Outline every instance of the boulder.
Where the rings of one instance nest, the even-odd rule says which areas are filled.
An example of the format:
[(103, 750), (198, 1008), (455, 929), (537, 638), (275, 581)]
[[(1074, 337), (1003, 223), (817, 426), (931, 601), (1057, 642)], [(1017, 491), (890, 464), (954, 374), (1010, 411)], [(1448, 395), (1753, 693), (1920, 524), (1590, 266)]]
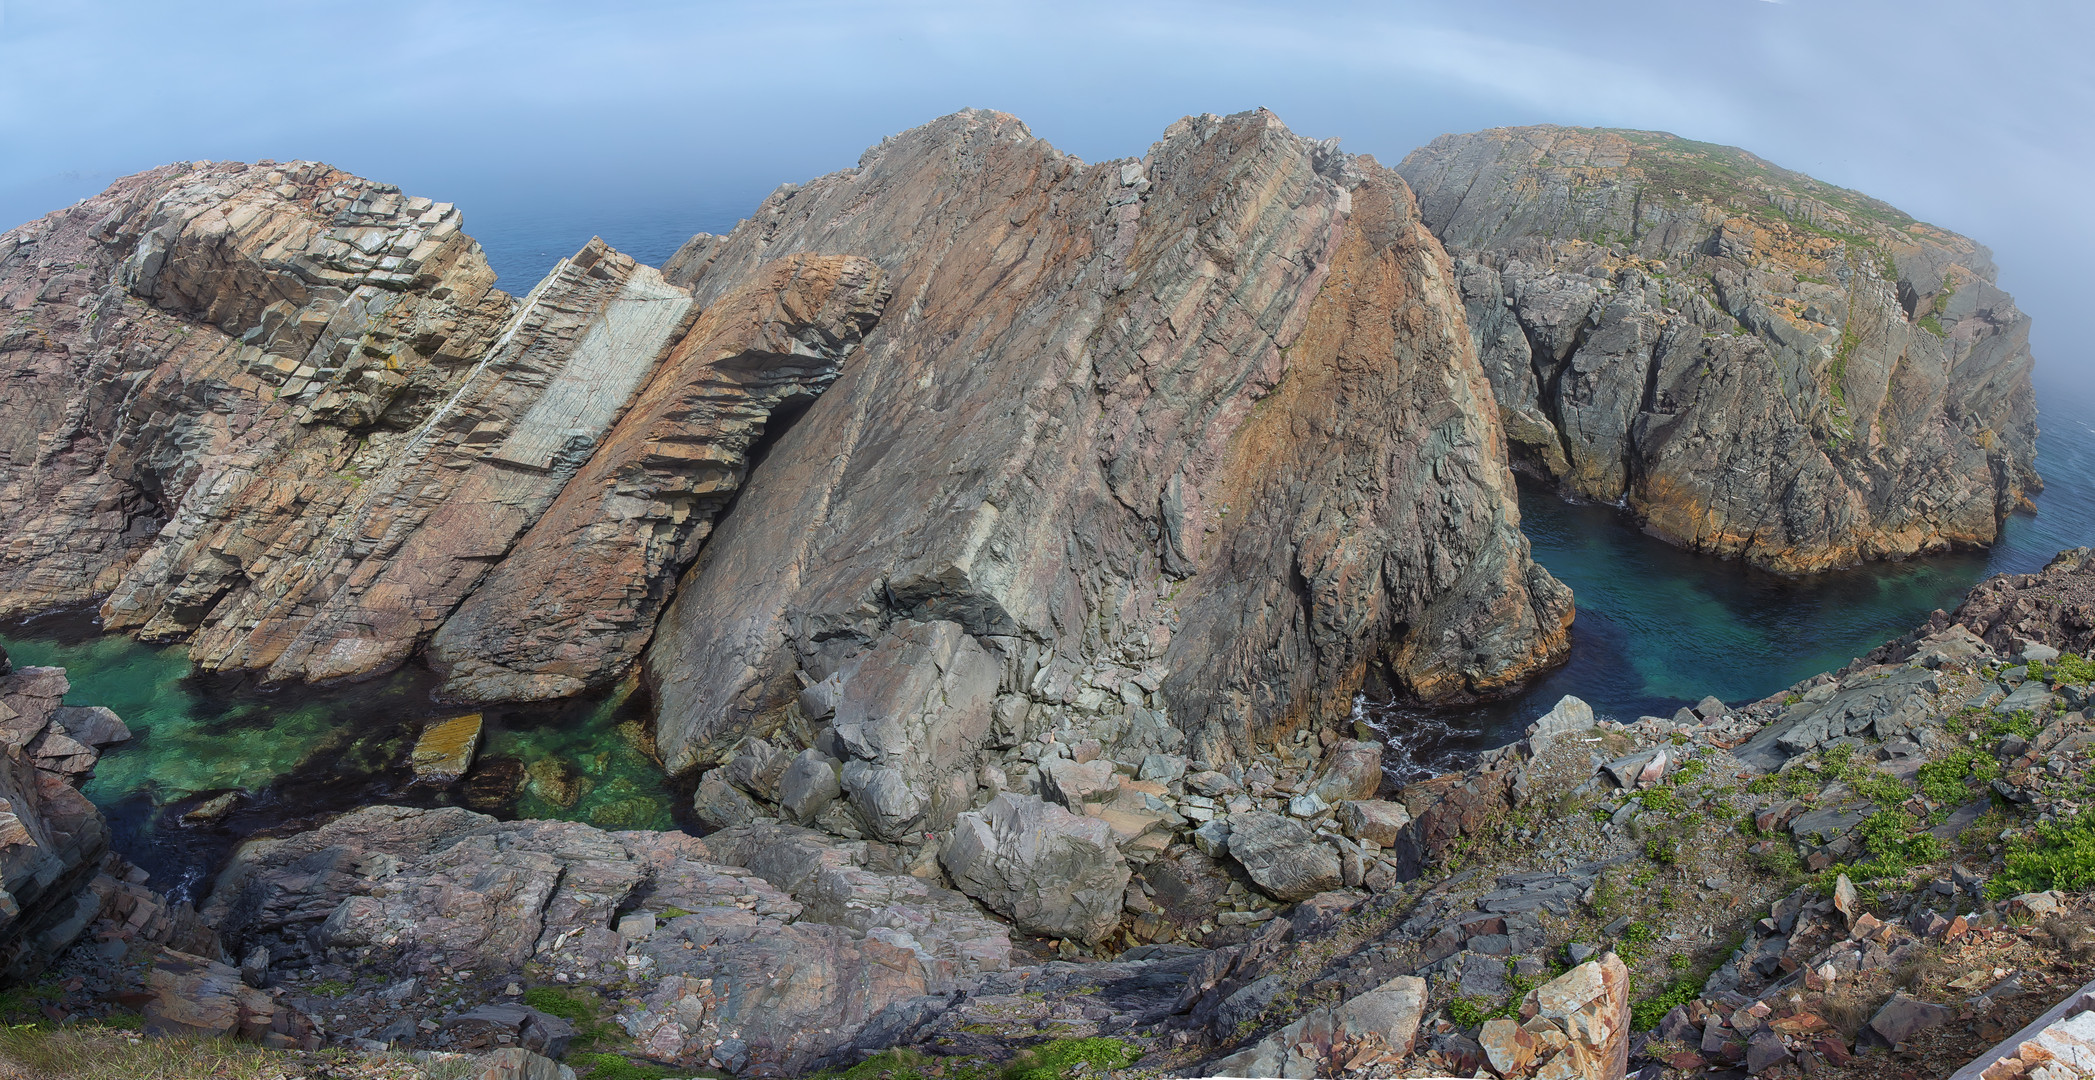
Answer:
[(1333, 805), (1343, 801), (1373, 798), (1385, 780), (1381, 766), (1383, 746), (1378, 742), (1350, 740), (1340, 740), (1328, 751), (1319, 776), (1312, 785), (1308, 794), (1316, 796), (1326, 805)]
[(723, 828), (747, 823), (766, 814), (764, 809), (748, 796), (728, 782), (721, 768), (706, 772), (700, 779), (693, 796), (693, 812), (701, 822), (712, 828)]
[(808, 749), (793, 758), (778, 783), (779, 807), (795, 822), (805, 824), (813, 821), (842, 795), (839, 762), (818, 750)]
[(1393, 846), (1402, 832), (1411, 822), (1410, 814), (1401, 803), (1376, 800), (1351, 800), (1339, 804), (1337, 818), (1346, 835), (1362, 840), (1368, 840), (1381, 847)]
[(512, 1003), (483, 1004), (441, 1021), (441, 1026), (459, 1048), (469, 1050), (514, 1045), (550, 1058), (562, 1057), (578, 1031), (570, 1022), (525, 1005)]
[(1951, 1019), (1953, 1013), (1947, 1008), (1912, 997), (1902, 992), (1895, 992), (1871, 1018), (1866, 1028), (1884, 1045), (1895, 1046), (1905, 1042), (1916, 1033), (1942, 1025)]
[(1563, 736), (1591, 729), (1595, 722), (1594, 714), (1589, 704), (1574, 696), (1566, 695), (1558, 701), (1551, 711), (1538, 718), (1525, 731), (1533, 754), (1539, 756), (1546, 754)]
[(410, 765), (418, 783), (448, 784), (462, 777), (469, 769), (479, 746), (483, 723), (481, 714), (474, 713), (430, 722), (420, 734), (410, 754)]
[[(793, 1075), (850, 1045), (867, 1023), (889, 1005), (925, 995), (945, 995), (1012, 962), (1005, 928), (977, 912), (966, 899), (906, 874), (870, 870), (863, 862), (864, 845), (840, 845), (808, 830), (762, 824), (726, 829), (703, 839), (676, 832), (606, 832), (572, 821), (500, 821), (457, 808), (370, 807), (289, 837), (250, 841), (237, 850), (206, 904), (203, 917), (221, 928), (236, 955), (262, 944), (287, 967), (348, 959), (407, 977), (470, 968), (488, 985), (545, 980), (618, 991), (689, 1021), (688, 1060), (734, 1059), (733, 1070)], [(644, 938), (613, 928), (621, 912), (656, 914), (661, 924)]]
[(902, 621), (887, 628), (869, 650), (845, 662), (843, 692), (834, 716), (834, 741), (846, 756), (842, 772), (842, 788), (874, 834), (883, 840), (898, 840), (914, 832), (944, 830), (968, 804), (975, 788), (972, 778), (990, 730), (1001, 665), (959, 623)]
[(1562, 1048), (1538, 1056), (1537, 1076), (1577, 1077), (1581, 1080), (1623, 1080), (1627, 1070), (1631, 1020), (1629, 974), (1625, 964), (1611, 951), (1596, 961), (1588, 961), (1528, 993), (1519, 1009), (1526, 1028), (1539, 1021), (1564, 1039)]
[(1296, 821), (1263, 810), (1229, 816), (1228, 854), (1242, 865), (1259, 889), (1278, 900), (1293, 902), (1343, 886), (1342, 866), (1337, 852)]
[(744, 739), (722, 769), (724, 780), (757, 799), (767, 802), (779, 802), (779, 787), (782, 776), (793, 761), (794, 756), (774, 747), (767, 741), (753, 737)]
[(1089, 944), (1102, 939), (1119, 924), (1123, 896), (1131, 874), (1105, 822), (1078, 816), (1038, 798), (1007, 793), (996, 797), (982, 811), (963, 814), (940, 850), (940, 861), (959, 889), (1030, 932), (1072, 939)]
[(319, 1050), (322, 1041), (311, 1020), (265, 991), (245, 985), (237, 968), (162, 946), (146, 976), (147, 991), (154, 996), (143, 1008), (146, 1030), (153, 1034), (238, 1038), (280, 1049)]

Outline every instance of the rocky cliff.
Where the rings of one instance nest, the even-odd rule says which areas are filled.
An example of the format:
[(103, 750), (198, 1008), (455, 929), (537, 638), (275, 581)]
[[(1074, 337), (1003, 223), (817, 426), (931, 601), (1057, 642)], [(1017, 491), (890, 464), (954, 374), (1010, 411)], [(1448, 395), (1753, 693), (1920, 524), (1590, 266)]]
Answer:
[(10, 391), (0, 406), (0, 509), (14, 525), (0, 560), (0, 612), (98, 599), (109, 627), (187, 643), (198, 666), (289, 680), (362, 677), (426, 653), (452, 697), (491, 701), (559, 697), (616, 680), (647, 648), (671, 770), (723, 761), (742, 738), (793, 726), (802, 749), (833, 727), (855, 802), (887, 832), (976, 803), (979, 753), (1078, 731), (1127, 748), (1176, 749), (1190, 735), (1210, 758), (1343, 709), (1370, 677), (1427, 699), (1495, 693), (1562, 653), (1571, 611), (1568, 592), (1529, 561), (1490, 391), (1468, 339), (1451, 269), (1394, 172), (1293, 135), (1266, 112), (1182, 121), (1141, 160), (1089, 165), (1060, 153), (1002, 114), (964, 112), (885, 142), (852, 170), (779, 192), (729, 237), (697, 237), (662, 275), (594, 241), (519, 299), (500, 292), (456, 210), (315, 164), (183, 164), (156, 170), (0, 238)]
[[(175, 165), (121, 180), (102, 195), (0, 236), (0, 347), (11, 372), (0, 420), (0, 498), (11, 532), (0, 558), (0, 612), (23, 612), (99, 598), (106, 625), (156, 639), (185, 639), (199, 668), (256, 671), (273, 680), (352, 678), (398, 666), (459, 614), (439, 653), (458, 697), (554, 697), (615, 680), (633, 661), (666, 594), (774, 408), (821, 388), (879, 306), (879, 276), (859, 261), (810, 259), (760, 272), (689, 337), (697, 311), (687, 291), (594, 240), (519, 300), (491, 288), (494, 276), (454, 209), (312, 163)], [(495, 593), (459, 610), (511, 552)], [(545, 531), (533, 529), (566, 492)]]
[(1291, 134), (1268, 112), (1181, 120), (1141, 159), (1089, 165), (1056, 151), (1009, 115), (967, 111), (883, 142), (850, 170), (779, 191), (728, 237), (697, 236), (664, 270), (703, 306), (716, 304), (766, 261), (797, 253), (861, 254), (890, 275), (894, 297), (858, 354), (758, 467), (670, 603), (645, 661), (657, 695), (659, 743), (673, 770), (727, 760), (744, 736), (778, 733), (830, 756), (859, 815), (883, 837), (943, 826), (991, 794), (970, 766), (1051, 743), (1098, 739), (1125, 761), (1183, 745), (1216, 761), (1343, 706), (1371, 671), (1424, 698), (1507, 687), (1563, 649), (1570, 612), (1568, 592), (1529, 561), (1488, 385), (1474, 362), (1451, 269), (1394, 172)]
[(2035, 423), (2027, 318), (1997, 286), (1990, 253), (1971, 240), (1915, 220), (1881, 202), (1772, 165), (1746, 152), (1649, 132), (1533, 127), (1439, 137), (1397, 167), (1418, 194), (1421, 216), (1453, 255), (1469, 323), (1517, 458), (1576, 496), (1627, 505), (1656, 534), (1683, 546), (1794, 573), (1993, 542), (2002, 519), (2041, 485), (2033, 466)]

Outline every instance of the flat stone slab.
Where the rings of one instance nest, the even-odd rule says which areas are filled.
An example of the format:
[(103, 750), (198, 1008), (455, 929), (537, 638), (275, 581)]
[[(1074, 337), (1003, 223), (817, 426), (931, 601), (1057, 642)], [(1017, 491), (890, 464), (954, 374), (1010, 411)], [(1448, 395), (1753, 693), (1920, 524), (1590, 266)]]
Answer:
[(433, 722), (425, 727), (410, 756), (410, 763), (418, 782), (447, 783), (462, 777), (470, 767), (478, 748), (482, 731), (482, 713), (472, 713)]

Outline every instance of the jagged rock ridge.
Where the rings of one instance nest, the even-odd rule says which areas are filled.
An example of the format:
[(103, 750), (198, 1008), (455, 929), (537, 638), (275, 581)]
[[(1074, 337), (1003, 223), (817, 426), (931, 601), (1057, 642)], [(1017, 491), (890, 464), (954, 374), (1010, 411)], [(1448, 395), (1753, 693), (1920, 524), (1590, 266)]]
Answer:
[(1795, 573), (1993, 542), (2001, 520), (2042, 485), (2034, 469), (2035, 411), (2026, 317), (1995, 284), (1996, 270), (1986, 248), (1862, 195), (1774, 166), (1746, 152), (1656, 133), (1542, 126), (1442, 136), (1397, 167), (1417, 192), (1423, 218), (1454, 255), (1469, 322), (1518, 459), (1580, 497), (1625, 504), (1656, 534), (1680, 545)]
[[(1179, 747), (1216, 759), (1345, 704), (1372, 669), (1422, 697), (1505, 688), (1561, 651), (1570, 614), (1568, 592), (1529, 561), (1488, 387), (1475, 365), (1447, 264), (1394, 172), (1291, 134), (1268, 112), (1181, 120), (1141, 159), (1085, 165), (1033, 137), (1015, 117), (975, 110), (884, 141), (853, 169), (779, 191), (728, 237), (697, 236), (664, 270), (709, 305), (765, 261), (801, 251), (865, 255), (894, 279), (894, 300), (860, 353), (755, 472), (668, 607), (646, 662), (657, 696), (661, 749), (673, 770), (727, 760), (740, 738), (781, 732), (842, 762), (848, 794), (878, 835), (940, 827), (996, 792), (965, 778), (986, 751), (1090, 735), (1122, 751)], [(992, 696), (930, 697), (896, 671), (922, 664), (952, 686), (990, 681)], [(907, 749), (941, 742), (956, 750), (920, 776)]]
[[(102, 195), (0, 236), (0, 306), (10, 313), (0, 344), (14, 379), (0, 410), (0, 502), (14, 528), (0, 559), (0, 611), (18, 613), (99, 598), (108, 627), (187, 643), (200, 668), (256, 671), (275, 681), (372, 675), (408, 660), (514, 550), (527, 556), (445, 641), (457, 696), (507, 699), (558, 696), (614, 681), (635, 659), (659, 605), (717, 504), (623, 475), (673, 451), (674, 442), (646, 434), (677, 395), (701, 398), (714, 426), (692, 425), (684, 489), (728, 491), (774, 406), (820, 384), (878, 310), (878, 275), (860, 261), (811, 259), (762, 275), (687, 342), (697, 312), (687, 291), (594, 240), (519, 300), (502, 293), (455, 209), (313, 163), (177, 165), (123, 179)], [(588, 461), (591, 498), (573, 492), (547, 533), (531, 530)], [(515, 599), (539, 603), (522, 625), (489, 629), (485, 619)], [(638, 433), (617, 427), (634, 400), (650, 401)], [(828, 305), (821, 288), (850, 294)], [(659, 369), (677, 383), (650, 386)]]

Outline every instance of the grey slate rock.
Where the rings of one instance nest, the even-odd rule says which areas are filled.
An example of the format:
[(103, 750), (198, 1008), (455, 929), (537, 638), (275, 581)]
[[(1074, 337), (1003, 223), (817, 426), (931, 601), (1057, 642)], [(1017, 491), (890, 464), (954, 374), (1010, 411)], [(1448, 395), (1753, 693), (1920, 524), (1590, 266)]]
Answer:
[(819, 750), (808, 749), (793, 758), (778, 784), (780, 808), (793, 820), (803, 824), (812, 821), (842, 794), (839, 763)]
[(1230, 816), (1229, 854), (1243, 866), (1256, 885), (1270, 896), (1283, 901), (1296, 901), (1343, 886), (1343, 869), (1336, 851), (1299, 823), (1270, 812), (1256, 811)]

